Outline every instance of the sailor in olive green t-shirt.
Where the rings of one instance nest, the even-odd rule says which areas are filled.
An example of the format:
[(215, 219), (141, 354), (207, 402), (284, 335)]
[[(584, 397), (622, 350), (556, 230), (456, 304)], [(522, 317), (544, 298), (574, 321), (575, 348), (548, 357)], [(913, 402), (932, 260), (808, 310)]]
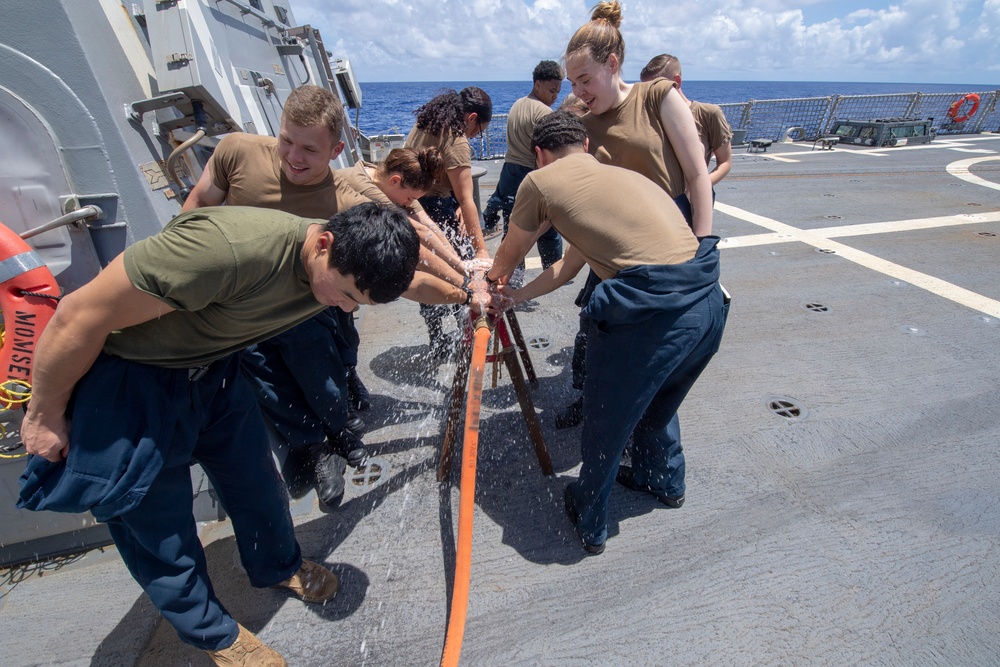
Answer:
[(213, 593), (192, 510), (191, 461), (201, 463), (232, 522), (241, 559), (252, 586), (285, 586), (309, 602), (326, 602), (338, 592), (337, 576), (318, 564), (302, 559), (291, 520), (285, 488), (275, 468), (258, 404), (239, 366), (239, 350), (295, 325), (329, 306), (349, 311), (358, 305), (392, 302), (411, 282), (419, 253), (417, 236), (402, 212), (370, 203), (351, 208), (328, 221), (304, 219), (277, 211), (234, 207), (207, 208), (181, 214), (155, 236), (136, 242), (109, 264), (94, 280), (65, 297), (38, 341), (31, 401), (20, 432), (30, 459), (21, 478), (20, 508), (90, 513), (106, 524), (130, 572), (183, 641), (206, 651), (221, 664), (240, 651), (253, 650), (280, 658), (232, 618)]

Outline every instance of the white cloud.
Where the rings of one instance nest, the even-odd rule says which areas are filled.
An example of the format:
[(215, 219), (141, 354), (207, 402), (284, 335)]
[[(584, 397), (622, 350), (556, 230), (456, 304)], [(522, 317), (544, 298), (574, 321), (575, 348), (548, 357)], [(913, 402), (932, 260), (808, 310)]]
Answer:
[[(625, 75), (633, 79), (650, 56), (666, 51), (681, 57), (688, 79), (783, 79), (931, 82), (993, 84), (1000, 56), (996, 35), (1000, 34), (1000, 0), (904, 0), (898, 3), (853, 1), (832, 3), (828, 0), (712, 0), (701, 2), (654, 0), (630, 0), (624, 4), (623, 30), (627, 46)], [(433, 2), (416, 0), (293, 0), (296, 19), (320, 28), (331, 52), (350, 58), (361, 81), (445, 80), (525, 80), (539, 59), (560, 57), (571, 34), (588, 19), (594, 0), (440, 0)], [(824, 17), (810, 23), (809, 16)]]

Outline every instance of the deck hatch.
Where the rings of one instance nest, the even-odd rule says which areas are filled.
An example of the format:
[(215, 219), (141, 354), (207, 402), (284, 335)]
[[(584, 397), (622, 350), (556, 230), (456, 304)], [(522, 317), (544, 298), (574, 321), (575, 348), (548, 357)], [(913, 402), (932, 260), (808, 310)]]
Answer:
[(374, 457), (369, 457), (365, 463), (357, 468), (350, 474), (348, 478), (352, 486), (358, 491), (366, 491), (384, 482), (387, 477), (388, 469), (388, 465), (383, 459)]
[(548, 349), (551, 344), (550, 338), (543, 336), (533, 336), (535, 337), (528, 338), (526, 342), (527, 346), (532, 349), (541, 350)]
[(780, 396), (774, 395), (765, 398), (765, 405), (769, 411), (782, 418), (791, 421), (799, 421), (805, 419), (808, 415), (808, 410), (795, 399), (787, 396)]

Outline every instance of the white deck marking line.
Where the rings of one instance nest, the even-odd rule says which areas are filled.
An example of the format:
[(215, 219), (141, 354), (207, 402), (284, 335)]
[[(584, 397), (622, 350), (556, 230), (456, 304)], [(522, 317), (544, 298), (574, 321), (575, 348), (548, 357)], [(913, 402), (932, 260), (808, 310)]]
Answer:
[[(1000, 222), (1000, 211), (982, 214), (964, 214), (937, 217), (829, 227), (809, 230), (812, 234), (828, 239), (860, 236), (945, 227), (993, 222)], [(722, 240), (720, 247), (744, 247), (793, 242), (799, 239), (789, 234), (770, 233), (729, 237)]]
[(971, 158), (950, 163), (945, 169), (948, 173), (964, 181), (996, 190), (1000, 190), (1000, 184), (992, 182), (975, 175), (970, 172), (970, 167), (981, 162), (996, 160), (1000, 160), (1000, 156), (989, 156), (987, 157)]
[(931, 293), (990, 316), (1000, 318), (1000, 302), (926, 274), (899, 265), (832, 240), (808, 230), (802, 230), (769, 218), (732, 206), (716, 202), (716, 209), (723, 213), (763, 227), (777, 233), (790, 235), (801, 242), (814, 247), (835, 250), (837, 254), (847, 260), (869, 269), (909, 283)]

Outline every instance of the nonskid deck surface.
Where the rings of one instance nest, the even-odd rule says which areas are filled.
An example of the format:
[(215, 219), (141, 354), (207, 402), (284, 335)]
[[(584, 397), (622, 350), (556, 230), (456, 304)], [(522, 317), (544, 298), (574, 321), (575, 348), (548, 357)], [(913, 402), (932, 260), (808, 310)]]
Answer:
[[(585, 558), (561, 507), (562, 488), (577, 473), (579, 429), (554, 430), (553, 413), (577, 395), (570, 387), (569, 359), (579, 311), (572, 304), (580, 280), (518, 312), (541, 383), (533, 394), (556, 470), (554, 479), (541, 476), (506, 373), (484, 395), (469, 611), (462, 655), (465, 665), (530, 665), (993, 664), (1000, 653), (1000, 452), (1000, 363), (1000, 136), (936, 140), (923, 148), (809, 150), (810, 144), (774, 145), (764, 154), (734, 149), (734, 171), (719, 186), (715, 230), (723, 238), (723, 282), (734, 298), (723, 346), (680, 411), (689, 471), (687, 503), (677, 511), (617, 486), (611, 498), (610, 540), (603, 556)], [(411, 302), (366, 309), (362, 319), (362, 374), (374, 396), (367, 441), (386, 469), (375, 485), (352, 487), (340, 511), (322, 514), (311, 497), (294, 507), (303, 553), (327, 563), (343, 577), (341, 595), (324, 608), (305, 605), (276, 590), (251, 590), (238, 566), (226, 523), (206, 528), (207, 550), (216, 591), (233, 615), (284, 654), (292, 665), (429, 665), (438, 662), (446, 628), (458, 501), (457, 484), (438, 486), (434, 472), (453, 365), (430, 362), (424, 324)], [(1, 608), (4, 665), (206, 665), (205, 657), (178, 642), (111, 551), (17, 582), (9, 578)], [(488, 176), (483, 179), (483, 201), (493, 189)]]

